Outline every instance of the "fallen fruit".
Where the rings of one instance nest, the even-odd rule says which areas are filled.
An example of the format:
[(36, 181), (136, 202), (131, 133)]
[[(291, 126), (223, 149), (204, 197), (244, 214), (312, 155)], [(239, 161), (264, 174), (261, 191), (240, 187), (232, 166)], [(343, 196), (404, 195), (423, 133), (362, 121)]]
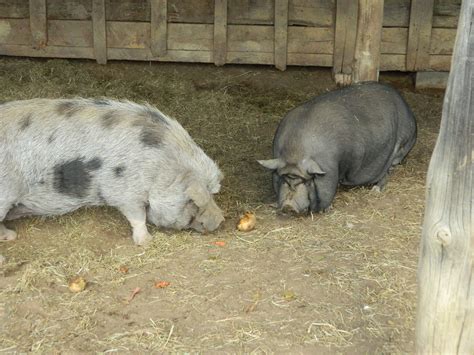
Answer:
[(212, 243), (217, 246), (223, 247), (227, 244), (226, 243), (225, 241), (216, 241)]
[(245, 232), (250, 231), (254, 229), (256, 224), (256, 215), (251, 212), (245, 212), (245, 214), (241, 217), (237, 226), (238, 231), (243, 231)]
[(70, 291), (75, 293), (83, 291), (86, 287), (87, 283), (85, 279), (83, 277), (77, 276), (70, 280), (69, 285), (69, 289)]
[(156, 281), (154, 287), (157, 288), (164, 288), (169, 286), (170, 284), (170, 282), (164, 281)]

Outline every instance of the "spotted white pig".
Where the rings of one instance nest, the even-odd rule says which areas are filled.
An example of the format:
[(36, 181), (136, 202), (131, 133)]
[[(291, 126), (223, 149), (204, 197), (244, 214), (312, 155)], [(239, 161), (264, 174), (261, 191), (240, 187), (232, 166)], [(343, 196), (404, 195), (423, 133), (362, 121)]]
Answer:
[(177, 229), (191, 228), (201, 232), (216, 230), (223, 220), (223, 215), (212, 196), (219, 191), (222, 175), (216, 164), (201, 150), (178, 122), (166, 116), (154, 107), (125, 101), (81, 99), (33, 99), (31, 100), (6, 102), (0, 105), (0, 240), (11, 240), (16, 238), (16, 233), (6, 228), (2, 221), (32, 215), (57, 215), (72, 211), (84, 206), (107, 205), (115, 207), (125, 215), (133, 228), (133, 239), (136, 244), (144, 244), (151, 238), (146, 226), (146, 220), (158, 226)]
[(276, 132), (273, 144), (273, 159), (258, 161), (265, 167), (273, 171), (273, 187), (278, 196), (278, 204), (281, 209), (291, 212), (321, 211), (326, 209), (331, 205), (339, 183), (346, 185), (375, 185), (380, 189), (385, 185), (389, 168), (401, 162), (415, 144), (417, 131), (415, 118), (406, 102), (393, 87), (375, 82), (354, 85), (316, 97), (292, 110), (283, 118)]

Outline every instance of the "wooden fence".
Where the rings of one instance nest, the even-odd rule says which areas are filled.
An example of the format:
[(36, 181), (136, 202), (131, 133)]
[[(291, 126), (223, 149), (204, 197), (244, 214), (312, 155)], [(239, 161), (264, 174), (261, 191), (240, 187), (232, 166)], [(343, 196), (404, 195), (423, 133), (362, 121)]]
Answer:
[[(0, 55), (96, 59), (100, 64), (110, 60), (129, 60), (215, 63), (221, 65), (228, 63), (274, 65), (283, 70), (288, 65), (333, 67), (335, 73), (350, 73), (354, 58), (354, 53), (359, 21), (358, 0), (125, 0), (0, 0)], [(383, 6), (383, 18), (377, 20), (380, 24), (380, 70), (411, 71), (449, 71), (461, 0), (378, 0)]]

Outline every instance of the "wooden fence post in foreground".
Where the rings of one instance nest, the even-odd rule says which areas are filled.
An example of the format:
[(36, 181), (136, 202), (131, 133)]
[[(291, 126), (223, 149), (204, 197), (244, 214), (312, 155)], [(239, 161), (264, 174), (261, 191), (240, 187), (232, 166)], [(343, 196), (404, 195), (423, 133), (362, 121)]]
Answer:
[(473, 181), (474, 95), (473, 87), (474, 75), (474, 0), (463, 0), (450, 75), (444, 101), (440, 131), (428, 170), (427, 185), (426, 207), (423, 227), (418, 275), (418, 306), (416, 335), (417, 339), (417, 352), (421, 354), (474, 354), (474, 276)]

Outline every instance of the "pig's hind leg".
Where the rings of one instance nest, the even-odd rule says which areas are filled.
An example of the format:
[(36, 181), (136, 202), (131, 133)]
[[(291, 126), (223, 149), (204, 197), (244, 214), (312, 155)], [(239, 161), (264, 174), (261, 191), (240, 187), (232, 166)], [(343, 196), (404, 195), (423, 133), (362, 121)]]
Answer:
[(149, 242), (152, 238), (147, 229), (146, 222), (146, 210), (145, 206), (135, 205), (137, 206), (126, 205), (128, 206), (118, 206), (119, 209), (124, 215), (132, 226), (132, 237), (136, 245), (143, 245)]

